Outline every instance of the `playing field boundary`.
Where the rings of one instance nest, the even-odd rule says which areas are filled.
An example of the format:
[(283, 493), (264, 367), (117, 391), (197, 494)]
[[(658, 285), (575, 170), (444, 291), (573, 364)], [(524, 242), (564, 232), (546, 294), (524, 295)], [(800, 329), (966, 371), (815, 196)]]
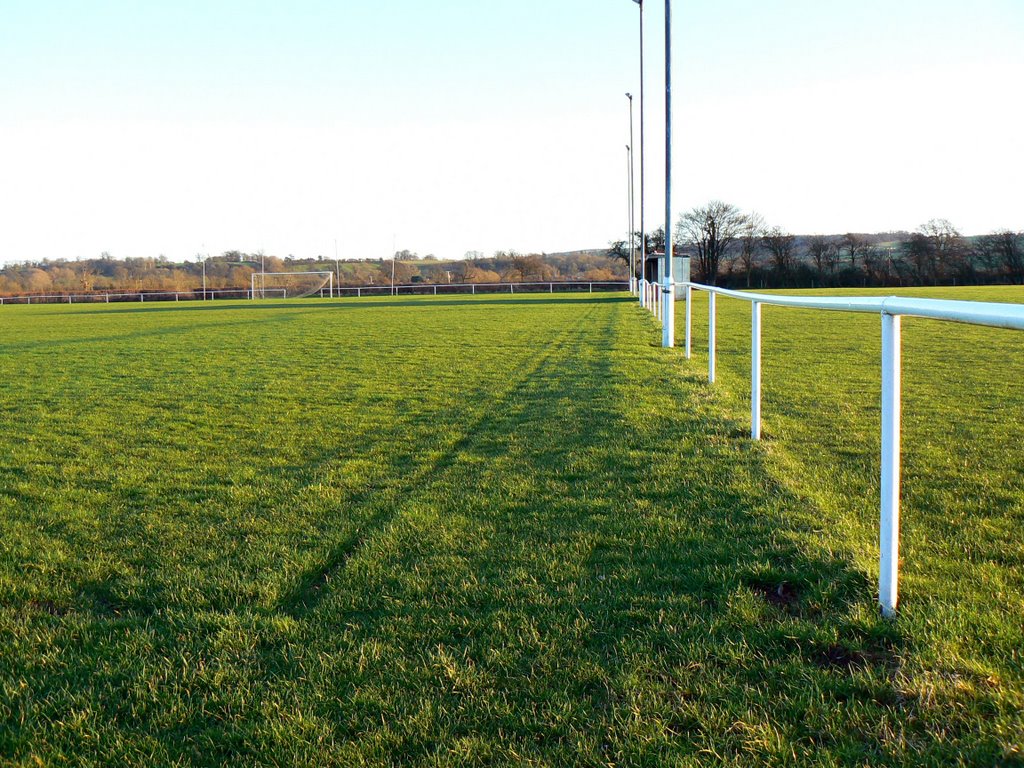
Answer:
[[(582, 292), (587, 293), (624, 291), (629, 289), (629, 281), (538, 281), (533, 282), (461, 283), (343, 286), (331, 285), (317, 291), (306, 298), (357, 298), (377, 296), (419, 295), (455, 295)], [(172, 291), (153, 291), (33, 294), (0, 296), (0, 306), (5, 305), (147, 302), (163, 301), (167, 302), (252, 299), (257, 298), (288, 298), (286, 288), (256, 289), (254, 284), (249, 288)]]
[[(883, 614), (888, 617), (895, 616), (898, 604), (901, 457), (902, 348), (901, 317), (906, 316), (1024, 331), (1024, 305), (1003, 303), (899, 297), (827, 296), (796, 296), (744, 292), (685, 281), (685, 355), (688, 360), (692, 352), (692, 299), (694, 290), (708, 293), (708, 381), (714, 384), (716, 376), (716, 297), (721, 296), (751, 303), (751, 439), (761, 440), (762, 368), (762, 305), (818, 310), (878, 314), (881, 319), (881, 476), (879, 580), (878, 600)], [(645, 305), (660, 319), (659, 310), (668, 304), (659, 301), (658, 290), (645, 297)]]

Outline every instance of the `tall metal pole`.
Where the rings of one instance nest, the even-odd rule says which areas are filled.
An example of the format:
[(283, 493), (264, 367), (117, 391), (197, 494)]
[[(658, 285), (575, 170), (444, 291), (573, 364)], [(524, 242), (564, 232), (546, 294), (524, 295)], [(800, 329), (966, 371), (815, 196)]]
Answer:
[(629, 194), (630, 198), (629, 213), (630, 224), (629, 237), (631, 261), (630, 270), (630, 290), (634, 289), (636, 276), (635, 261), (636, 252), (634, 235), (635, 229), (635, 196), (634, 192), (635, 172), (633, 158), (634, 137), (633, 124), (633, 95), (627, 92), (626, 96), (629, 100), (630, 118), (629, 169)]
[(632, 241), (632, 150), (631, 145), (626, 145), (627, 157), (627, 209), (628, 225), (629, 247), (629, 287), (632, 291), (634, 272), (634, 249)]
[(644, 140), (645, 136), (644, 125), (644, 43), (643, 0), (634, 0), (639, 6), (640, 46), (640, 223), (641, 241), (640, 245), (641, 261), (639, 292), (639, 301), (641, 305), (645, 305), (646, 242), (645, 215), (645, 147)]
[(391, 295), (394, 296), (395, 294), (395, 271), (397, 256), (396, 241), (396, 237), (397, 236), (393, 235), (393, 259), (391, 279)]
[(671, 69), (671, 0), (665, 0), (665, 62), (666, 152), (665, 205), (665, 262), (662, 313), (663, 331), (663, 347), (674, 347), (674, 285), (672, 265), (673, 261), (671, 209), (672, 153)]

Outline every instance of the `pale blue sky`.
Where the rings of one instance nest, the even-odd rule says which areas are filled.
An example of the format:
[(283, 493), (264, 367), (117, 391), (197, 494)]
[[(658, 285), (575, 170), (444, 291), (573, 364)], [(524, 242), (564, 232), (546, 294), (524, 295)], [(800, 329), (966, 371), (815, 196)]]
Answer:
[[(638, 95), (637, 6), (629, 0), (492, 0), (488, 2), (226, 2), (0, 2), (0, 260), (161, 253), (177, 259), (227, 249), (333, 256), (335, 237), (341, 257), (387, 256), (394, 236), (399, 247), (446, 257), (501, 248), (548, 251), (603, 246), (626, 230), (627, 89)], [(1024, 225), (1021, 85), (1024, 81), (1024, 3), (1019, 0), (907, 0), (840, 2), (721, 0), (701, 3), (675, 1), (675, 212), (716, 197), (762, 212), (770, 222), (800, 233), (912, 229), (931, 217), (947, 217), (969, 234)], [(663, 223), (663, 3), (646, 0), (648, 228)]]

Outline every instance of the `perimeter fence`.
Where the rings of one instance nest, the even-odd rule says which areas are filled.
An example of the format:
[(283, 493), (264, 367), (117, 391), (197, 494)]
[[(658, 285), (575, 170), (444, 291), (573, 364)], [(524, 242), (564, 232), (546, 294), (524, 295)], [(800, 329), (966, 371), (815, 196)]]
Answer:
[[(378, 296), (507, 294), (573, 292), (578, 293), (613, 292), (628, 290), (628, 281), (547, 281), (535, 282), (412, 284), (347, 286), (324, 287), (307, 298), (357, 298)], [(261, 298), (288, 298), (287, 288), (270, 288), (254, 290), (250, 288), (208, 290), (62, 293), (0, 296), (0, 304), (75, 304), (79, 303), (164, 302), (230, 300)]]
[[(692, 296), (694, 291), (703, 291), (709, 294), (708, 323), (708, 380), (713, 383), (716, 377), (716, 297), (720, 296), (748, 302), (751, 307), (751, 437), (756, 441), (761, 439), (761, 365), (762, 305), (820, 310), (878, 314), (881, 319), (881, 477), (879, 583), (879, 601), (883, 615), (894, 616), (898, 603), (901, 458), (901, 429), (902, 365), (901, 318), (907, 316), (1001, 328), (1024, 330), (1024, 305), (956, 300), (922, 299), (900, 297), (814, 296), (795, 296), (744, 292), (687, 282), (685, 286), (685, 354), (689, 359), (692, 348)], [(657, 315), (660, 304), (656, 289), (652, 295), (644, 296), (645, 302)]]

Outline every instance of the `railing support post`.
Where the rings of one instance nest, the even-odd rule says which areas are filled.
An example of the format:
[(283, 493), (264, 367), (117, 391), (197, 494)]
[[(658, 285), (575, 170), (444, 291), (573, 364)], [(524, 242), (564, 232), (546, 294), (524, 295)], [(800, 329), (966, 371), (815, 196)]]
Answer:
[(709, 356), (708, 367), (708, 378), (710, 383), (714, 383), (716, 376), (716, 361), (715, 357), (716, 343), (716, 294), (713, 292), (709, 292), (708, 327), (708, 352)]
[(752, 316), (751, 372), (751, 440), (761, 440), (761, 302), (751, 302)]
[(663, 296), (664, 301), (663, 314), (664, 329), (663, 334), (663, 346), (670, 348), (675, 347), (675, 285), (670, 275), (666, 280)]
[(685, 309), (685, 355), (686, 359), (690, 359), (692, 350), (692, 297), (693, 293), (691, 285), (687, 285), (685, 291), (686, 306)]
[(901, 407), (901, 316), (882, 313), (882, 366), (881, 491), (879, 601), (883, 616), (894, 617), (898, 601), (900, 483)]

